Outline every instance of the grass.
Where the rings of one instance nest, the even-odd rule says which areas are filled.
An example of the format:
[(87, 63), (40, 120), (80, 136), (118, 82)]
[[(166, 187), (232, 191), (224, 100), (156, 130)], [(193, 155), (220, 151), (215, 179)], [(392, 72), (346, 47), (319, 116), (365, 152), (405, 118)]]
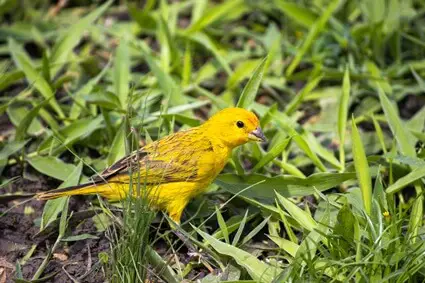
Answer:
[[(83, 182), (143, 143), (158, 139), (172, 132), (192, 127), (222, 108), (236, 106), (252, 109), (258, 115), (269, 142), (265, 145), (247, 144), (234, 151), (231, 160), (206, 194), (192, 201), (186, 209), (179, 233), (188, 238), (197, 250), (189, 255), (181, 240), (172, 233), (164, 215), (150, 211), (143, 199), (130, 199), (118, 204), (108, 204), (97, 198), (90, 198), (90, 210), (68, 211), (68, 198), (50, 201), (36, 214), (42, 235), (58, 231), (54, 244), (43, 253), (43, 261), (31, 278), (24, 278), (20, 271), (26, 264), (18, 264), (13, 276), (21, 280), (47, 279), (57, 274), (45, 272), (53, 253), (70, 242), (86, 241), (94, 237), (108, 239), (110, 247), (97, 257), (95, 266), (105, 271), (103, 277), (115, 282), (158, 281), (175, 282), (195, 280), (202, 282), (370, 282), (419, 282), (425, 279), (423, 208), (425, 171), (424, 48), (423, 2), (419, 1), (309, 1), (178, 1), (147, 1), (144, 5), (110, 1), (100, 4), (70, 1), (63, 7), (46, 0), (26, 1), (22, 9), (19, 1), (8, 0), (0, 3), (0, 92), (0, 114), (4, 119), (0, 139), (1, 203), (18, 197), (14, 184), (18, 178), (44, 180), (47, 175), (56, 186), (68, 186)], [(75, 235), (76, 225), (94, 220), (97, 230)], [(0, 222), (14, 207), (2, 204)], [(32, 248), (20, 262), (25, 262), (34, 257)], [(88, 274), (77, 274), (80, 281)], [(138, 187), (143, 193), (143, 181)]]

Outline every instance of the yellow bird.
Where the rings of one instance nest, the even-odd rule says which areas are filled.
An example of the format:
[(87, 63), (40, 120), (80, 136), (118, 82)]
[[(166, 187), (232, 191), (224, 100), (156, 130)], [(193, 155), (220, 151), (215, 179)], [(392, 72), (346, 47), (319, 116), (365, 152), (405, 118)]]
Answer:
[(88, 183), (66, 188), (39, 193), (35, 197), (40, 200), (46, 200), (66, 196), (77, 195), (98, 194), (112, 201), (120, 200), (126, 197), (130, 190), (131, 182), (133, 195), (136, 195), (136, 187), (140, 182), (139, 191), (143, 189), (151, 207), (166, 210), (172, 220), (179, 223), (183, 211), (190, 199), (203, 192), (222, 170), (227, 162), (234, 148), (250, 141), (257, 141), (262, 142), (266, 140), (264, 135), (259, 125), (259, 121), (255, 114), (241, 108), (227, 108), (217, 113), (200, 126), (172, 134), (145, 146), (118, 161)]

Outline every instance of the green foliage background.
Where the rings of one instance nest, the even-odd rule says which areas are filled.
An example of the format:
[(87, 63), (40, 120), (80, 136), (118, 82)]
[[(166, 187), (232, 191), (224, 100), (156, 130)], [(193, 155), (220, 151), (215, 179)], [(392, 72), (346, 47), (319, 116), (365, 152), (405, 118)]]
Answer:
[[(193, 201), (186, 210), (186, 222), (177, 229), (205, 253), (200, 263), (216, 271), (202, 278), (200, 282), (288, 282), (297, 281), (415, 282), (424, 280), (423, 200), (425, 167), (423, 144), (425, 140), (424, 80), (425, 68), (424, 2), (417, 0), (355, 0), (191, 1), (100, 2), (72, 1), (0, 1), (0, 71), (0, 114), (6, 116), (11, 125), (1, 131), (0, 169), (23, 164), (68, 186), (83, 182), (138, 146), (140, 142), (155, 140), (176, 130), (199, 125), (201, 121), (222, 108), (236, 106), (255, 110), (270, 142), (266, 145), (250, 144), (235, 150), (232, 159), (205, 196)], [(156, 275), (167, 281), (193, 280), (194, 263), (164, 261), (155, 250), (155, 242), (165, 238), (169, 246), (168, 254), (179, 254), (181, 243), (168, 232), (146, 233), (153, 215), (138, 216), (124, 203), (119, 217), (100, 201), (95, 204), (108, 223), (112, 249), (104, 262), (114, 280), (132, 282), (148, 276), (146, 266), (152, 266)], [(60, 221), (58, 245), (66, 239), (68, 198), (46, 204), (41, 221), (41, 232)], [(1, 187), (6, 190), (14, 180), (3, 176)], [(125, 236), (124, 247), (117, 243), (120, 233)], [(43, 264), (33, 279), (39, 278), (44, 270)], [(130, 240), (143, 234), (141, 242)], [(84, 235), (74, 240), (86, 240), (90, 235)], [(145, 203), (136, 203), (136, 207), (145, 208)], [(142, 249), (149, 242), (153, 249)]]

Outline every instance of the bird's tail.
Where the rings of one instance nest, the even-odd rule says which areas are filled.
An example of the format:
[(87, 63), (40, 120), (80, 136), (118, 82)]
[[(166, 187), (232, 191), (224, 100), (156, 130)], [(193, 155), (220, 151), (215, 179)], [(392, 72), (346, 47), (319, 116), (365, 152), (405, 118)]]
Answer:
[(45, 192), (36, 193), (35, 198), (39, 200), (48, 200), (57, 198), (65, 196), (82, 195), (99, 194), (106, 197), (113, 197), (112, 195), (118, 194), (116, 189), (115, 191), (112, 185), (107, 183), (96, 184), (90, 183), (80, 185), (52, 190)]

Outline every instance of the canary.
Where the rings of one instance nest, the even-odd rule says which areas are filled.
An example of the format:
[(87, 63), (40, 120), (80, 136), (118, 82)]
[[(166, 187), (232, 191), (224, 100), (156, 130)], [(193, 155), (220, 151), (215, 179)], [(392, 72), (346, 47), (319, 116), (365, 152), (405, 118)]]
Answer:
[(98, 194), (112, 201), (122, 200), (131, 192), (136, 195), (136, 185), (144, 190), (150, 206), (156, 209), (165, 210), (175, 222), (180, 223), (182, 213), (189, 200), (202, 193), (223, 169), (227, 162), (234, 148), (250, 141), (266, 141), (265, 137), (259, 125), (259, 121), (255, 114), (242, 108), (227, 108), (218, 112), (200, 126), (172, 134), (145, 146), (116, 162), (100, 174), (92, 178), (90, 182), (76, 186), (37, 193), (36, 198), (40, 200), (47, 200), (64, 196)]

